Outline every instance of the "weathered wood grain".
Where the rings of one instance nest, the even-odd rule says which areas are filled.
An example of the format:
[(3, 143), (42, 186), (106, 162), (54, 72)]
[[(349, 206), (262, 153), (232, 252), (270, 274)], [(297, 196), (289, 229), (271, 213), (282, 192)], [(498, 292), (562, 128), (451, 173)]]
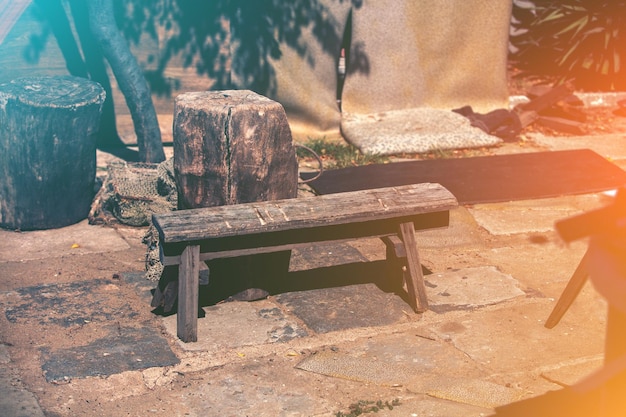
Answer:
[(181, 258), (180, 271), (180, 275), (186, 278), (179, 280), (179, 306), (177, 318), (177, 335), (182, 341), (187, 342), (197, 341), (197, 322), (199, 287), (199, 247), (196, 245), (189, 245), (183, 252)]
[(179, 193), (179, 208), (192, 208), (234, 204), (255, 201), (273, 200), (296, 197), (297, 191), (297, 163), (290, 130), (284, 109), (279, 103), (247, 90), (225, 90), (187, 93), (178, 96), (175, 103), (173, 130), (174, 140), (174, 170)]
[(82, 78), (74, 77), (25, 77), (0, 85), (0, 177), (4, 185), (0, 187), (0, 226), (23, 230), (46, 229), (66, 226), (77, 222), (87, 217), (92, 202), (96, 168), (96, 139), (105, 92), (99, 84)]
[(153, 216), (153, 223), (159, 232), (161, 243), (166, 244), (180, 242), (196, 241), (233, 236), (251, 235), (271, 231), (283, 231), (388, 219), (449, 210), (458, 205), (455, 197), (447, 190), (439, 184), (414, 184), (410, 185), (326, 195), (300, 199), (289, 199), (196, 209), (161, 214)]
[(409, 297), (409, 302), (414, 311), (420, 313), (428, 310), (428, 304), (425, 287), (417, 245), (413, 223), (401, 223), (399, 226), (399, 233), (401, 237), (406, 255), (406, 267), (404, 275), (404, 281), (406, 284)]

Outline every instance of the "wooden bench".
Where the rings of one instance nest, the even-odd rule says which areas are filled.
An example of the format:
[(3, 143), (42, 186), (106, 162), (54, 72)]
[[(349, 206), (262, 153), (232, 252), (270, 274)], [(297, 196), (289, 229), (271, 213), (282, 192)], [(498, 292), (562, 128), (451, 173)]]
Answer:
[(438, 184), (426, 183), (410, 185), (332, 194), (314, 197), (249, 203), (177, 211), (153, 216), (153, 223), (159, 234), (163, 266), (179, 265), (177, 335), (184, 342), (197, 341), (197, 323), (199, 284), (198, 280), (200, 263), (208, 260), (282, 251), (329, 242), (346, 241), (368, 237), (382, 237), (387, 246), (387, 260), (401, 271), (411, 307), (417, 312), (426, 311), (428, 306), (414, 231), (449, 226), (449, 210), (458, 206), (456, 198), (446, 189)]

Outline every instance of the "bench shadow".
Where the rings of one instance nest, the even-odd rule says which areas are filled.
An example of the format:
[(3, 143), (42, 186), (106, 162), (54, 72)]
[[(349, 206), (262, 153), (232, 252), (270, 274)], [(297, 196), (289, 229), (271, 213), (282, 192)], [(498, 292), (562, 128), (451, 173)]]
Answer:
[[(275, 296), (286, 293), (309, 291), (344, 287), (353, 285), (374, 284), (384, 293), (394, 293), (408, 303), (408, 296), (402, 288), (402, 271), (390, 271), (389, 264), (385, 261), (380, 261), (357, 262), (282, 273), (274, 273), (273, 275), (253, 282), (259, 288), (265, 291), (267, 295)], [(233, 296), (242, 291), (247, 289), (245, 283), (238, 280), (216, 278), (207, 285), (200, 286), (200, 296), (199, 305), (203, 307), (210, 306), (227, 301), (233, 301)], [(425, 275), (433, 273), (422, 265), (422, 270)]]
[[(205, 317), (204, 307), (210, 307), (221, 303), (235, 301), (253, 301), (272, 296), (284, 294), (345, 287), (356, 285), (374, 284), (382, 293), (393, 293), (409, 305), (408, 295), (402, 287), (402, 271), (398, 268), (393, 270), (387, 260), (349, 262), (336, 265), (294, 270), (288, 270), (288, 253), (277, 253), (270, 257), (263, 257), (246, 261), (246, 257), (214, 260), (208, 263), (210, 271), (209, 284), (199, 286), (198, 317)], [(173, 286), (165, 296), (166, 300), (170, 298), (171, 307), (167, 312), (162, 305), (156, 308), (151, 312), (162, 317), (176, 314), (178, 307), (177, 296), (177, 286)], [(177, 280), (177, 268), (167, 268), (169, 273), (163, 275), (159, 286), (164, 292), (168, 282)], [(422, 271), (425, 276), (433, 273), (422, 265)]]

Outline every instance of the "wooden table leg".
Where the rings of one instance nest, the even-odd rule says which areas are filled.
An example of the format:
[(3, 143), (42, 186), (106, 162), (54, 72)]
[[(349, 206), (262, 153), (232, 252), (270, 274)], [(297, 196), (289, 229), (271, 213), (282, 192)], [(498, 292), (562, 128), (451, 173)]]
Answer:
[(184, 342), (197, 342), (197, 329), (199, 294), (199, 287), (200, 249), (199, 245), (190, 245), (185, 248), (181, 256), (181, 261), (179, 265), (178, 302), (177, 325), (177, 336)]
[(552, 311), (544, 326), (549, 329), (551, 329), (558, 324), (562, 317), (572, 304), (586, 282), (588, 278), (588, 273), (586, 267), (586, 261), (588, 256), (588, 252), (586, 252), (569, 281), (567, 285)]
[(407, 269), (404, 275), (409, 296), (409, 300), (415, 312), (421, 313), (428, 310), (428, 304), (421, 265), (418, 252), (414, 226), (412, 222), (400, 224), (400, 236), (403, 242), (406, 251), (407, 263)]

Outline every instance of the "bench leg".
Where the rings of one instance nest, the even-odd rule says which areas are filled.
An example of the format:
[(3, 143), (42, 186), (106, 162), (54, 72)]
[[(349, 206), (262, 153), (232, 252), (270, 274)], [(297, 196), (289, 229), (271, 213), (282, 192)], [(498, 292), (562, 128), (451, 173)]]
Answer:
[(409, 301), (414, 311), (420, 313), (428, 310), (428, 303), (422, 270), (418, 252), (414, 226), (412, 222), (400, 224), (400, 236), (403, 242), (406, 251), (407, 263), (406, 271), (404, 273), (404, 279), (406, 283), (409, 297)]
[(197, 245), (190, 245), (185, 248), (181, 256), (181, 261), (179, 265), (178, 290), (177, 336), (184, 342), (197, 342), (197, 320), (199, 297), (199, 289), (200, 247)]

